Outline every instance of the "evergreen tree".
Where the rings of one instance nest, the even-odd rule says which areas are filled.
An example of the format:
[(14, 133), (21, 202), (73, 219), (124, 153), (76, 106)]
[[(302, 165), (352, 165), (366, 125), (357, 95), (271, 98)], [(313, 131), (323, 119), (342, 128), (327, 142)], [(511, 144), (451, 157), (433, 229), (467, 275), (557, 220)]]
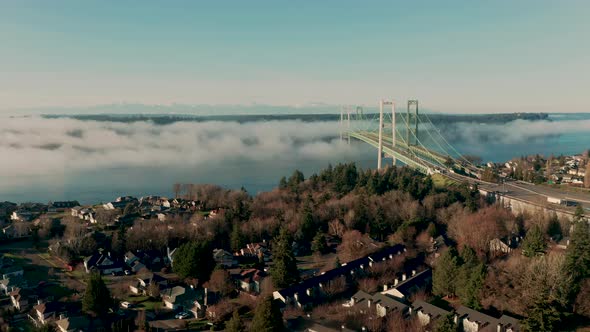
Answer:
[(326, 253), (328, 248), (326, 238), (323, 232), (319, 231), (319, 233), (318, 231), (313, 239), (311, 248), (314, 253), (324, 254)]
[(552, 304), (543, 302), (535, 305), (533, 308), (529, 309), (527, 318), (521, 321), (521, 327), (524, 332), (551, 331), (557, 331), (561, 320), (561, 314), (558, 308)]
[(230, 237), (230, 244), (232, 251), (236, 252), (241, 249), (244, 245), (244, 238), (241, 231), (239, 222), (234, 222), (232, 227), (232, 231)]
[(126, 252), (126, 230), (125, 226), (121, 225), (120, 226), (115, 236), (113, 236), (112, 245), (111, 245), (114, 252), (119, 254), (122, 255)]
[(545, 239), (541, 228), (537, 225), (533, 225), (529, 230), (526, 235), (522, 243), (522, 249), (523, 255), (529, 257), (533, 257), (545, 252), (546, 246)]
[(286, 189), (288, 187), (287, 180), (285, 176), (281, 177), (281, 178), (279, 182), (279, 189)]
[(192, 277), (197, 279), (202, 283), (208, 279), (215, 266), (215, 262), (212, 255), (212, 250), (208, 242), (202, 241), (201, 242), (193, 241), (184, 244), (179, 247), (174, 255), (173, 270), (176, 273), (182, 278)]
[(459, 268), (456, 286), (456, 290), (457, 294), (460, 299), (462, 304), (473, 309), (478, 310), (482, 308), (479, 302), (479, 295), (484, 283), (486, 272), (485, 265), (479, 261), (475, 252), (472, 248), (466, 246), (463, 250), (461, 254), (462, 265)]
[(85, 292), (83, 297), (82, 304), (83, 311), (89, 314), (99, 317), (104, 316), (112, 306), (113, 302), (109, 291), (99, 273), (93, 272), (90, 275)]
[(312, 209), (312, 204), (313, 204), (311, 196), (309, 194), (304, 203), (303, 211), (301, 228), (302, 240), (307, 243), (311, 241), (317, 231), (317, 227), (315, 226), (313, 214)]
[(459, 329), (457, 325), (454, 321), (454, 317), (453, 313), (448, 315), (440, 318), (437, 323), (434, 329), (435, 332), (457, 332), (460, 330)]
[(243, 322), (237, 310), (234, 310), (232, 318), (230, 319), (226, 325), (226, 327), (225, 331), (228, 332), (243, 332), (245, 331), (245, 327)]
[(297, 268), (296, 262), (291, 245), (291, 238), (288, 234), (286, 228), (281, 228), (279, 236), (274, 239), (272, 249), (273, 265), (270, 270), (270, 272), (275, 287), (281, 289), (289, 286), (299, 281), (299, 272)]
[(573, 275), (575, 281), (577, 281), (590, 277), (590, 227), (586, 221), (579, 221), (574, 224), (574, 228), (570, 238), (570, 245), (567, 250), (565, 263), (567, 271)]
[(458, 264), (455, 250), (452, 247), (439, 257), (433, 272), (433, 294), (441, 296), (454, 296), (456, 292), (456, 278), (458, 271)]
[(282, 315), (278, 305), (275, 304), (273, 298), (270, 296), (268, 296), (256, 307), (250, 331), (255, 332), (275, 332), (284, 331), (285, 329), (283, 322)]
[(582, 221), (584, 218), (584, 210), (580, 204), (578, 204), (575, 211), (574, 216), (574, 217), (573, 221), (576, 222)]
[(289, 177), (288, 181), (288, 185), (291, 189), (295, 190), (300, 183), (304, 182), (304, 176), (302, 172), (298, 170), (295, 170), (293, 174)]
[(561, 239), (562, 237), (562, 233), (561, 224), (559, 223), (559, 219), (556, 213), (553, 213), (549, 221), (549, 223), (547, 227), (547, 234), (553, 239), (557, 241)]

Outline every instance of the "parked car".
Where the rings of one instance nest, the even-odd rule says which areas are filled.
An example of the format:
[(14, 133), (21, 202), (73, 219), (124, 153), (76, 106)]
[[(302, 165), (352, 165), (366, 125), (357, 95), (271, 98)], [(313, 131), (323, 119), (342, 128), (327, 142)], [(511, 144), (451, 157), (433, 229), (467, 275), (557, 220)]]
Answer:
[(190, 317), (190, 314), (187, 312), (183, 312), (185, 311), (181, 312), (177, 314), (176, 314), (175, 318), (178, 319), (185, 319)]
[(133, 308), (134, 306), (134, 304), (127, 301), (123, 301), (125, 302), (121, 302), (121, 307), (123, 308), (130, 309), (128, 308)]

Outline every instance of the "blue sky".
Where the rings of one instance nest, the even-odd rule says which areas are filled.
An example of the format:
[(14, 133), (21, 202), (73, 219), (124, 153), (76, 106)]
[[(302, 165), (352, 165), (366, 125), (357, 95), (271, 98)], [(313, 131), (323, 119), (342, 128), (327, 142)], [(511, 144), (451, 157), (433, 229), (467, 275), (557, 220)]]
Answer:
[(590, 84), (590, 1), (501, 0), (489, 1), (256, 1), (45, 1), (7, 0), (0, 3), (0, 110), (56, 106), (71, 107), (123, 102), (153, 104), (250, 104), (297, 105), (313, 103), (374, 105), (381, 98), (393, 98), (401, 103), (410, 98), (418, 98), (424, 107), (443, 112), (510, 112), (515, 111), (590, 112), (587, 95)]

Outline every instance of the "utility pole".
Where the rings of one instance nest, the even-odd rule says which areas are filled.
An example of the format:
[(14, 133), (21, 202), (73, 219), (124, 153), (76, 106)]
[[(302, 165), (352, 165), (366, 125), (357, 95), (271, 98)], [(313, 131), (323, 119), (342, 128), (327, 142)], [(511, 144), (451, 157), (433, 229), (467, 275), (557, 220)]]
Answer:
[(383, 109), (384, 101), (380, 99), (379, 108), (379, 112), (380, 110), (379, 117), (379, 126), (378, 147), (378, 161), (377, 168), (379, 171), (382, 167), (382, 161), (383, 141)]

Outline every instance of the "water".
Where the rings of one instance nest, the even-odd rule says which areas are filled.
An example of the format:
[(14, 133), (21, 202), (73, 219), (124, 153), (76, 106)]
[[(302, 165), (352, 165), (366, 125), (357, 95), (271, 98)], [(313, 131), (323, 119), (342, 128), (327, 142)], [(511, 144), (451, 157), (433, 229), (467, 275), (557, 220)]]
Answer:
[[(245, 187), (251, 194), (272, 189), (276, 186), (281, 176), (288, 176), (297, 168), (307, 176), (324, 168), (330, 163), (355, 162), (360, 168), (376, 167), (376, 149), (360, 142), (354, 142), (349, 146), (339, 141), (336, 123), (306, 124), (292, 121), (242, 125), (222, 123), (208, 125), (179, 124), (162, 129), (148, 124), (137, 125), (39, 119), (32, 122), (12, 122), (0, 128), (0, 154), (4, 160), (0, 164), (0, 201), (8, 200), (14, 202), (37, 201), (77, 200), (84, 204), (105, 202), (122, 195), (140, 196), (149, 194), (172, 195), (173, 183), (212, 183), (235, 189)], [(514, 122), (502, 125), (459, 124), (440, 128), (444, 135), (461, 153), (481, 156), (483, 160), (499, 162), (523, 155), (534, 154), (578, 154), (590, 148), (590, 114), (555, 114), (550, 116), (553, 122)]]

